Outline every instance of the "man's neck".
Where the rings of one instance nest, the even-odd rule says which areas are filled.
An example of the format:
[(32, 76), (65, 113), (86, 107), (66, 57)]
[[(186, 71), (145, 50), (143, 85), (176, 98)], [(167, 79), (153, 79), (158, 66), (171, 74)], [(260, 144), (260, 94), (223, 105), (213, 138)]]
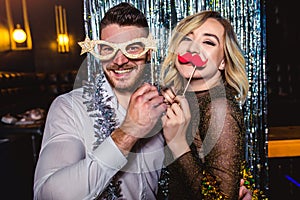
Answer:
[(130, 98), (132, 94), (132, 92), (128, 91), (122, 91), (116, 90), (114, 89), (115, 94), (120, 105), (125, 109), (127, 109), (129, 104)]

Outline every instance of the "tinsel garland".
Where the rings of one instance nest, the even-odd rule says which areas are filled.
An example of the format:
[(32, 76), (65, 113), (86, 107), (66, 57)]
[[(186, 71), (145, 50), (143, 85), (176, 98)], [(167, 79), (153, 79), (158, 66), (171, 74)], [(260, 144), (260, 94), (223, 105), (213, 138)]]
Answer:
[[(217, 200), (228, 199), (228, 196), (227, 196), (220, 190), (219, 185), (220, 187), (220, 182), (213, 176), (205, 170), (204, 170), (200, 173), (202, 173), (203, 177), (200, 184), (202, 195), (202, 199), (206, 199), (210, 200), (212, 199)], [(240, 173), (244, 181), (244, 185), (252, 195), (252, 200), (266, 200), (268, 199), (266, 195), (262, 190), (258, 189), (255, 183), (255, 180), (252, 173), (251, 168), (247, 167), (248, 166), (246, 161), (244, 161), (241, 165), (241, 169)], [(168, 199), (168, 195), (169, 179), (170, 174), (168, 170), (164, 167), (161, 172), (161, 178), (158, 183), (158, 184), (160, 188), (160, 199)]]
[(207, 171), (205, 170), (202, 171), (203, 177), (201, 181), (201, 187), (202, 195), (203, 199), (212, 200), (210, 199), (218, 200), (229, 199), (229, 197), (224, 194), (220, 189), (220, 182), (213, 176), (209, 173), (205, 172)]
[(113, 108), (108, 104), (112, 100), (113, 96), (108, 96), (106, 91), (103, 86), (105, 82), (105, 78), (103, 73), (97, 75), (95, 79), (95, 83), (91, 82), (85, 82), (83, 86), (83, 97), (87, 100), (83, 103), (87, 105), (87, 110), (90, 114), (88, 115), (94, 119), (94, 128), (96, 140), (94, 144), (93, 149), (97, 148), (115, 129), (117, 127), (118, 123), (116, 119), (116, 115)]
[(243, 161), (242, 166), (241, 174), (244, 181), (244, 185), (250, 192), (251, 190), (252, 196), (252, 200), (266, 200), (268, 199), (266, 195), (262, 190), (258, 189), (255, 183), (255, 180), (252, 174), (251, 168), (247, 167), (247, 165), (245, 161), (244, 163)]
[[(203, 170), (203, 173), (202, 171), (203, 176), (201, 184), (201, 192), (202, 190), (203, 199), (212, 199), (217, 200), (228, 199), (228, 195), (227, 197), (219, 188), (220, 182), (216, 181), (218, 180), (210, 174)], [(240, 171), (243, 181), (244, 179), (244, 186), (251, 192), (252, 196), (252, 200), (266, 200), (268, 199), (266, 195), (263, 191), (259, 189), (255, 183), (255, 181), (251, 168), (247, 167), (248, 166), (246, 161), (244, 161), (241, 165), (241, 173)]]
[[(92, 119), (94, 119), (94, 129), (96, 141), (93, 144), (93, 151), (112, 133), (119, 124), (118, 120), (116, 118), (115, 110), (109, 105), (112, 100), (113, 96), (109, 96), (105, 89), (104, 85), (106, 81), (104, 73), (102, 72), (95, 76), (91, 81), (87, 81), (83, 83), (83, 98), (85, 99), (84, 103), (87, 107), (87, 111)], [(104, 199), (111, 200), (117, 199), (121, 196), (120, 193), (120, 186), (121, 182), (117, 181), (115, 182), (113, 177), (113, 179), (106, 188), (101, 195)]]
[[(143, 1), (137, 0), (125, 0), (125, 2), (131, 3), (143, 12), (147, 18), (150, 26), (150, 30), (156, 39), (158, 39), (158, 50), (155, 55), (157, 59), (154, 70), (159, 74), (159, 66), (163, 59), (167, 51), (168, 42), (171, 31), (178, 21), (187, 16), (203, 10), (213, 10), (220, 11), (223, 16), (231, 21), (237, 34), (240, 43), (245, 55), (247, 64), (247, 70), (250, 87), (248, 95), (248, 99), (245, 103), (244, 108), (246, 127), (246, 155), (248, 166), (252, 171), (256, 187), (264, 191), (268, 191), (268, 181), (267, 138), (268, 134), (267, 121), (267, 88), (266, 65), (266, 27), (265, 0), (161, 0), (147, 0)], [(124, 0), (84, 0), (84, 9), (85, 33), (92, 39), (99, 39), (99, 27), (100, 21), (108, 9)], [(94, 74), (98, 72), (96, 61), (92, 56), (88, 55), (88, 77), (92, 80)]]
[[(203, 176), (199, 185), (201, 192), (201, 199), (214, 200), (219, 200), (228, 199), (228, 195), (227, 197), (220, 189), (220, 182), (213, 176), (205, 170), (201, 171), (201, 172)], [(166, 169), (168, 168), (163, 168), (161, 172), (161, 176), (159, 182), (158, 181), (159, 188), (159, 192), (162, 194), (158, 194), (159, 198), (159, 199), (163, 199), (167, 200), (168, 199), (169, 191), (169, 180), (170, 172)]]

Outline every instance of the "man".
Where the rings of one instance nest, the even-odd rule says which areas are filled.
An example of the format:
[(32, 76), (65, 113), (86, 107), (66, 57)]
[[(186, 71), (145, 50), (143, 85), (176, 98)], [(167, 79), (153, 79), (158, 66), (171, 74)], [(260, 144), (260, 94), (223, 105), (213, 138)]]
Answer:
[[(94, 198), (113, 199), (119, 197), (126, 199), (155, 199), (158, 188), (158, 182), (163, 159), (163, 147), (164, 143), (162, 134), (150, 133), (160, 117), (167, 107), (163, 101), (163, 97), (159, 95), (157, 88), (147, 83), (142, 83), (147, 64), (150, 58), (151, 42), (146, 18), (139, 10), (126, 3), (121, 3), (108, 11), (101, 22), (101, 41), (99, 41), (97, 55), (100, 59), (106, 80), (102, 85), (102, 79), (96, 79), (95, 85), (99, 81), (104, 92), (103, 96), (113, 97), (108, 101), (99, 102), (95, 96), (97, 92), (91, 93), (91, 101), (99, 107), (111, 106), (115, 115), (116, 123), (120, 127), (113, 127), (113, 131), (108, 134), (104, 131), (93, 127), (98, 125), (103, 126), (96, 121), (104, 114), (100, 108), (88, 112), (89, 104), (83, 103), (88, 100), (82, 97), (84, 91), (82, 88), (74, 90), (57, 98), (52, 104), (48, 112), (39, 160), (36, 169), (34, 185), (34, 199), (90, 199)], [(93, 113), (99, 117), (90, 117)]]
[(157, 199), (158, 182), (164, 157), (164, 142), (162, 134), (158, 134), (160, 128), (154, 128), (167, 106), (155, 87), (145, 82), (148, 68), (147, 63), (150, 58), (150, 52), (155, 49), (148, 30), (148, 24), (144, 14), (129, 4), (121, 3), (108, 11), (102, 20), (100, 26), (100, 41), (91, 41), (87, 40), (79, 44), (84, 48), (84, 52), (88, 50), (101, 61), (102, 69), (105, 75), (97, 75), (94, 82), (60, 96), (54, 100), (48, 112), (39, 159), (36, 169), (34, 183), (34, 199), (133, 199)]

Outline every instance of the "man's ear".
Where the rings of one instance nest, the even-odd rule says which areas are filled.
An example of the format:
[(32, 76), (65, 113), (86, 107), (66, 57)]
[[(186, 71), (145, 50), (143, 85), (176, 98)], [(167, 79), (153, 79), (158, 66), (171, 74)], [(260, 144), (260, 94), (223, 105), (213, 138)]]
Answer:
[(218, 68), (220, 70), (224, 70), (225, 68), (226, 63), (225, 58), (223, 58)]
[(150, 50), (145, 54), (147, 54), (146, 58), (146, 62), (149, 63), (151, 62), (151, 57), (152, 51)]

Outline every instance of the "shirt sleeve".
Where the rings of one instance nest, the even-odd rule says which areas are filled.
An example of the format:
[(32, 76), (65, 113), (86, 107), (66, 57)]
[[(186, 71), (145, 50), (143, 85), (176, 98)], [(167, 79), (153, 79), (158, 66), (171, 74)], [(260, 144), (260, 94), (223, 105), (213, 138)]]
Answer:
[(84, 137), (84, 134), (92, 134), (89, 128), (91, 125), (90, 120), (83, 106), (78, 105), (75, 101), (64, 96), (55, 99), (50, 108), (47, 117), (40, 154), (35, 173), (34, 182), (34, 199), (91, 199), (96, 196), (104, 190), (114, 175), (126, 164), (127, 160), (114, 143), (110, 137), (106, 138), (94, 151), (90, 150)]

